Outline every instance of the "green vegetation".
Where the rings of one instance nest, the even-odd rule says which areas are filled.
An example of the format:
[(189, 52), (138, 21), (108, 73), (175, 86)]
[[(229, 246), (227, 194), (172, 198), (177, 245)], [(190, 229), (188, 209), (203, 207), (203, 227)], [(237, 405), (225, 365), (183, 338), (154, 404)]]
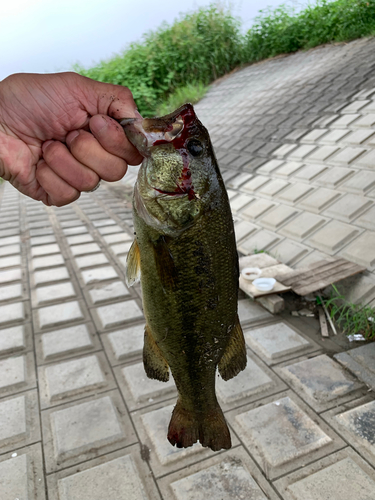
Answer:
[(340, 329), (341, 328), (346, 335), (361, 334), (368, 340), (375, 340), (375, 309), (367, 304), (363, 305), (359, 304), (354, 304), (347, 301), (343, 295), (339, 293), (338, 289), (333, 284), (332, 286), (334, 291), (331, 297), (325, 300), (325, 304), (329, 312), (331, 317)]
[(304, 10), (297, 12), (292, 8), (284, 5), (278, 8), (261, 11), (250, 30), (243, 35), (240, 22), (231, 15), (230, 10), (214, 5), (183, 15), (171, 25), (165, 23), (158, 29), (145, 34), (140, 42), (130, 44), (124, 52), (107, 61), (103, 61), (93, 68), (85, 69), (76, 64), (74, 70), (96, 80), (128, 86), (132, 91), (140, 112), (145, 115), (151, 115), (157, 112), (171, 111), (174, 106), (186, 101), (199, 99), (204, 93), (205, 88), (216, 79), (237, 67), (281, 54), (309, 48), (325, 43), (344, 41), (375, 34), (375, 0), (318, 0), (316, 4), (309, 4)]

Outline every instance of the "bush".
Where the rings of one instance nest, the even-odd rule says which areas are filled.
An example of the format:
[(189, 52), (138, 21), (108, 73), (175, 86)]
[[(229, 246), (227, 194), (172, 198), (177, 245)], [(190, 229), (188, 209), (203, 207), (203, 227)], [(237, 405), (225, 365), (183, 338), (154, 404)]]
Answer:
[(217, 78), (229, 72), (236, 67), (280, 54), (310, 48), (324, 43), (350, 40), (375, 33), (375, 0), (319, 0), (315, 5), (309, 5), (299, 13), (286, 5), (276, 8), (262, 11), (246, 34), (242, 35), (240, 23), (228, 9), (222, 9), (214, 5), (183, 15), (171, 25), (165, 23), (158, 29), (145, 34), (140, 42), (130, 44), (124, 52), (107, 61), (103, 61), (91, 69), (85, 69), (77, 65), (73, 68), (80, 73), (96, 80), (127, 86), (131, 89), (140, 112), (145, 115), (151, 115), (161, 109), (170, 96), (179, 96), (177, 100), (188, 101), (193, 87), (205, 87)]

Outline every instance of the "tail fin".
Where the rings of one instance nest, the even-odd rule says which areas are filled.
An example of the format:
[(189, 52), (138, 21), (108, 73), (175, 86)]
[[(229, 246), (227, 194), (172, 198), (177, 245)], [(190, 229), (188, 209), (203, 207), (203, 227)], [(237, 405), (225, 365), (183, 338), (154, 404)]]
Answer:
[(214, 452), (223, 448), (227, 449), (231, 448), (231, 440), (230, 433), (225, 418), (219, 405), (209, 411), (199, 418), (190, 411), (184, 408), (179, 399), (174, 409), (172, 415), (168, 430), (168, 439), (171, 444), (175, 445), (179, 448), (185, 448), (193, 445), (198, 439), (202, 446), (211, 448)]

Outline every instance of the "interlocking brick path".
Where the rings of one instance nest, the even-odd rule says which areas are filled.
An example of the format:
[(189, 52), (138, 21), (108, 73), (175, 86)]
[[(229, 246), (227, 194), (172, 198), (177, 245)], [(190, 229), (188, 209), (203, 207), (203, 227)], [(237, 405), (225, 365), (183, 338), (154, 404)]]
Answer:
[[(233, 449), (218, 454), (197, 445), (185, 450), (174, 448), (166, 441), (166, 431), (177, 393), (173, 381), (165, 384), (147, 379), (141, 362), (144, 322), (139, 286), (127, 290), (124, 278), (125, 261), (132, 239), (130, 193), (137, 169), (132, 167), (123, 182), (107, 185), (64, 208), (48, 208), (23, 196), (5, 182), (0, 188), (0, 500), (204, 500), (209, 496), (223, 500), (240, 499), (329, 500), (374, 499), (375, 486), (375, 401), (367, 385), (344, 369), (331, 355), (344, 364), (348, 341), (342, 336), (322, 340), (315, 318), (295, 318), (286, 313), (276, 317), (241, 295), (238, 309), (248, 349), (248, 368), (232, 381), (217, 380), (217, 394), (231, 429)], [(343, 255), (370, 268), (350, 291), (352, 300), (371, 300), (375, 293), (373, 274), (374, 246), (373, 161), (375, 138), (375, 41), (370, 39), (312, 50), (250, 66), (220, 81), (197, 107), (198, 114), (210, 129), (232, 203), (239, 249), (245, 254), (264, 247), (289, 264), (300, 266), (326, 255)], [(361, 364), (365, 358), (359, 353), (349, 357)]]

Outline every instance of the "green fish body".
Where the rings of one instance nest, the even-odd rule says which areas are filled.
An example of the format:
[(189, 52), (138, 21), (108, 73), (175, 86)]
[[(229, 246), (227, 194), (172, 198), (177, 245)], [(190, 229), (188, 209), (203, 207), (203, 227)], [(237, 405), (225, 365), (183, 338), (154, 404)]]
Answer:
[(168, 431), (168, 440), (179, 447), (189, 447), (197, 441), (215, 451), (232, 447), (230, 433), (215, 394), (216, 368), (226, 381), (246, 367), (246, 348), (237, 313), (238, 280), (239, 272), (233, 224), (228, 198), (216, 161), (208, 133), (197, 118), (191, 105), (187, 104), (171, 114), (160, 118), (123, 120), (125, 134), (145, 157), (140, 169), (133, 196), (133, 217), (136, 237), (128, 256), (127, 269), (127, 281), (129, 285), (141, 279), (143, 304), (146, 322), (143, 358), (146, 374), (151, 378), (167, 381), (171, 370), (178, 392), (178, 400), (173, 412)]

